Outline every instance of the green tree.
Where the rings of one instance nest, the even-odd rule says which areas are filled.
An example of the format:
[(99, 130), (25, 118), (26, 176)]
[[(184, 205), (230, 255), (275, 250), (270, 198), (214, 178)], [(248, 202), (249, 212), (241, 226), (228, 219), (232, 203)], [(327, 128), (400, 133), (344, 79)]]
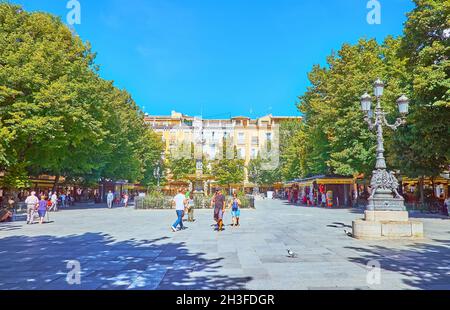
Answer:
[(143, 165), (143, 178), (141, 181), (142, 185), (151, 186), (157, 185), (157, 179), (154, 175), (155, 168), (159, 165), (161, 175), (160, 184), (164, 183), (166, 179), (166, 176), (164, 172), (166, 169), (165, 163), (162, 159), (162, 153), (164, 149), (163, 143), (160, 135), (157, 134), (149, 129), (147, 129), (145, 134), (142, 140), (142, 151)]
[(6, 154), (7, 172), (22, 163), (28, 163), (27, 169), (30, 173), (44, 171), (57, 175), (63, 174), (67, 170), (78, 172), (87, 172), (98, 165), (90, 154), (103, 152), (97, 145), (106, 136), (100, 121), (103, 104), (97, 92), (98, 88), (96, 84), (98, 78), (93, 65), (94, 56), (91, 52), (89, 45), (85, 45), (56, 17), (43, 13), (27, 13), (18, 6), (2, 3), (0, 7), (0, 122), (2, 130), (8, 137), (8, 150)]
[(194, 158), (194, 146), (191, 142), (190, 150), (186, 150), (186, 145), (180, 145), (176, 148), (171, 150), (170, 155), (169, 153), (168, 164), (167, 166), (173, 180), (186, 180), (186, 177), (189, 175), (195, 174), (196, 170), (196, 161)]
[(245, 177), (245, 160), (237, 158), (237, 151), (234, 147), (234, 158), (230, 159), (224, 157), (223, 159), (212, 162), (212, 169), (214, 173), (215, 178), (219, 185), (223, 186), (227, 186), (230, 191), (231, 189), (231, 184), (243, 184)]
[(407, 75), (405, 79), (409, 87), (411, 103), (407, 126), (399, 131), (394, 144), (396, 151), (395, 162), (405, 175), (410, 177), (437, 176), (450, 165), (450, 58), (449, 34), (445, 32), (450, 30), (450, 2), (437, 0), (415, 0), (416, 7), (408, 15), (408, 19), (405, 25), (404, 34), (399, 54), (406, 62)]
[(280, 162), (279, 166), (276, 171), (272, 171), (272, 176), (276, 182), (281, 181), (288, 181), (300, 177), (302, 174), (303, 166), (303, 160), (305, 157), (303, 153), (304, 144), (305, 140), (302, 134), (301, 128), (304, 126), (304, 123), (297, 121), (285, 121), (281, 123), (279, 144)]
[(1, 2), (0, 8), (0, 170), (7, 171), (5, 179), (12, 184), (19, 184), (21, 179), (12, 180), (27, 175), (37, 175), (44, 173), (55, 175), (57, 183), (60, 176), (87, 184), (98, 182), (102, 178), (113, 179), (143, 180), (156, 162), (155, 158), (161, 155), (162, 145), (158, 144), (149, 129), (144, 123), (144, 115), (126, 91), (117, 89), (113, 83), (100, 78), (89, 43), (84, 43), (65, 26), (58, 17), (44, 13), (28, 13), (19, 6)]
[[(396, 115), (395, 100), (405, 91), (405, 87), (402, 83), (405, 74), (404, 63), (396, 56), (401, 40), (388, 37), (381, 46), (374, 40), (367, 40), (361, 39), (356, 45), (344, 44), (338, 52), (329, 56), (327, 60), (328, 67), (315, 66), (309, 76), (311, 84), (306, 93), (300, 97), (299, 109), (304, 113), (306, 125), (302, 127), (300, 136), (304, 139), (303, 164), (302, 172), (304, 176), (314, 174), (333, 174), (354, 175), (361, 173), (370, 174), (374, 166), (376, 141), (374, 133), (370, 131), (363, 119), (363, 114), (360, 110), (360, 97), (366, 91), (371, 92), (373, 82), (378, 76), (386, 82), (387, 86), (382, 104), (388, 113), (388, 118), (392, 120)], [(386, 131), (386, 139), (391, 140), (393, 133)], [(392, 155), (389, 148), (386, 155)]]
[(420, 179), (419, 185), (420, 201), (424, 202), (424, 193), (423, 180), (425, 176), (436, 177), (450, 165), (450, 127), (449, 123), (450, 115), (450, 81), (449, 74), (450, 62), (449, 58), (450, 54), (449, 34), (445, 32), (450, 30), (450, 2), (435, 0), (415, 0), (416, 7), (408, 15), (408, 19), (405, 25), (404, 34), (399, 54), (406, 62), (406, 69), (407, 73), (405, 80), (408, 85), (411, 102), (407, 126), (400, 129), (393, 142), (393, 146), (396, 150), (393, 162), (406, 176)]
[(247, 170), (248, 170), (248, 175), (249, 181), (255, 184), (260, 185), (262, 184), (262, 177), (263, 173), (262, 166), (262, 160), (259, 156), (255, 159), (253, 159), (249, 162)]

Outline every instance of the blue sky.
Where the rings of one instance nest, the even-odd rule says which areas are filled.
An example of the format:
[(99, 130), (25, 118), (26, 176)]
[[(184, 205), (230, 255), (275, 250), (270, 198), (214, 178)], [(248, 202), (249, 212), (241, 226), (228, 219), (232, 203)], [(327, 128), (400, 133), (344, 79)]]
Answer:
[[(277, 115), (299, 115), (295, 104), (308, 85), (307, 74), (315, 63), (324, 64), (326, 56), (346, 42), (355, 43), (360, 37), (375, 38), (380, 41), (388, 35), (401, 35), (406, 12), (412, 11), (413, 3), (409, 0), (380, 0), (382, 17), (381, 25), (369, 25), (366, 20), (368, 0), (100, 0), (78, 0), (81, 4), (81, 24), (74, 27), (83, 40), (91, 41), (94, 51), (98, 53), (96, 63), (100, 65), (102, 77), (115, 81), (116, 86), (127, 89), (146, 113), (167, 115), (172, 110), (207, 117), (228, 117), (232, 115), (244, 115), (256, 117), (271, 113)], [(13, 3), (23, 4), (26, 10), (50, 12), (67, 19), (66, 0), (12, 0)]]

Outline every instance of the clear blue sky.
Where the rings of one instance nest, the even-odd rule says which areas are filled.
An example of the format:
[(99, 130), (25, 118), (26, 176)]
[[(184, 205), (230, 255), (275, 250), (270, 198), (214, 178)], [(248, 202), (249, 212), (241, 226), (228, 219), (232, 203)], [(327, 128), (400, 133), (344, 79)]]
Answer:
[[(382, 25), (369, 25), (366, 21), (366, 0), (104, 0), (79, 0), (81, 4), (81, 24), (75, 27), (82, 38), (91, 42), (94, 51), (98, 53), (96, 62), (100, 65), (102, 77), (114, 81), (118, 87), (127, 89), (139, 105), (149, 114), (169, 114), (172, 109), (192, 115), (202, 114), (206, 117), (227, 117), (231, 115), (245, 115), (256, 117), (270, 113), (278, 115), (299, 115), (296, 106), (297, 96), (302, 94), (308, 85), (307, 74), (315, 63), (324, 64), (326, 56), (346, 42), (355, 43), (360, 37), (375, 38), (381, 42), (386, 35), (401, 35), (406, 15), (413, 7), (411, 0), (379, 0), (382, 6)], [(50, 12), (66, 19), (66, 0), (12, 0), (13, 3), (23, 4), (26, 10)]]

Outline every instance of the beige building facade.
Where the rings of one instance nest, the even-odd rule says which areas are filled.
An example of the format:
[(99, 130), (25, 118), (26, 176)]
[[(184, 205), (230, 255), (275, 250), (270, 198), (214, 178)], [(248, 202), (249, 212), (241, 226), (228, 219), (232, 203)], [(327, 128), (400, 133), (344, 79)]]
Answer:
[[(245, 160), (246, 165), (253, 159), (259, 157), (265, 158), (270, 150), (276, 155), (279, 139), (280, 124), (284, 121), (302, 121), (302, 117), (298, 116), (274, 116), (270, 114), (256, 119), (252, 119), (245, 116), (238, 116), (227, 119), (207, 119), (200, 117), (192, 117), (172, 110), (171, 116), (160, 116), (146, 115), (145, 121), (156, 133), (160, 134), (165, 146), (166, 155), (180, 153), (180, 149), (186, 150), (182, 156), (189, 156), (192, 143), (194, 143), (196, 158), (201, 158), (202, 154), (209, 160), (221, 159), (224, 155), (229, 158), (234, 156), (234, 150), (237, 150), (237, 157)], [(225, 155), (223, 153), (223, 144), (224, 138), (228, 147)], [(274, 160), (274, 165), (278, 164)]]
[(181, 144), (193, 142), (194, 144), (202, 146), (202, 153), (210, 160), (217, 159), (222, 153), (220, 147), (224, 138), (231, 142), (232, 147), (236, 147), (239, 158), (245, 159), (246, 163), (255, 158), (262, 153), (270, 142), (274, 148), (279, 136), (279, 127), (282, 121), (301, 121), (303, 117), (297, 116), (279, 116), (267, 115), (257, 119), (253, 119), (243, 116), (238, 116), (227, 119), (204, 119), (200, 117), (192, 117), (172, 110), (171, 116), (158, 116), (146, 115), (145, 120), (148, 125), (156, 132), (160, 134), (165, 144), (165, 150), (167, 154), (172, 151)]

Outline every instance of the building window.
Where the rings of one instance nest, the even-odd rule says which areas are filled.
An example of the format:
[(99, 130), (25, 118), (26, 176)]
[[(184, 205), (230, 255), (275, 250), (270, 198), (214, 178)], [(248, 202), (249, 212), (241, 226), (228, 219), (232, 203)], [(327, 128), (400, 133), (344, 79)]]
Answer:
[(258, 155), (258, 153), (257, 149), (253, 148), (252, 147), (251, 154), (251, 159), (256, 159)]
[(267, 133), (266, 136), (267, 141), (272, 141), (272, 133)]
[(258, 136), (253, 136), (252, 139), (252, 145), (258, 145), (259, 141)]
[(245, 137), (244, 133), (238, 133), (238, 144), (245, 144)]
[(209, 154), (211, 159), (215, 159), (216, 155), (216, 147), (214, 144), (210, 146), (210, 150)]
[(243, 148), (239, 148), (238, 151), (238, 158), (241, 159), (245, 159), (245, 149)]

